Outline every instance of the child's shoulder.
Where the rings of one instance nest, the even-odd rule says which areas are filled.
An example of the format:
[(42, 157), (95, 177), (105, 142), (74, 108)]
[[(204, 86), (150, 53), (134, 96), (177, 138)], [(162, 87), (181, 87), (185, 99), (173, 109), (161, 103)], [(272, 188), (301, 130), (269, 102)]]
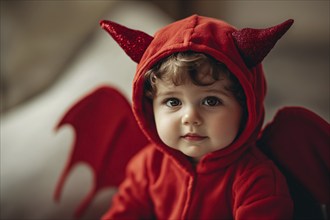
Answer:
[(249, 150), (249, 153), (244, 156), (241, 161), (237, 168), (234, 178), (233, 185), (233, 193), (236, 195), (240, 195), (243, 199), (251, 196), (256, 199), (256, 198), (261, 199), (272, 196), (289, 197), (289, 192), (287, 186), (286, 180), (283, 174), (279, 170), (273, 162), (269, 159), (257, 148)]
[(157, 157), (159, 160), (161, 156), (162, 158), (164, 154), (160, 152), (154, 144), (150, 143), (149, 143), (138, 152), (133, 158), (138, 158), (146, 160), (146, 159), (148, 160), (152, 159), (156, 157)]
[(234, 175), (233, 191), (237, 193), (245, 192), (246, 193), (262, 189), (265, 191), (265, 194), (274, 195), (287, 195), (286, 179), (273, 162), (266, 156), (257, 148), (253, 146), (239, 161), (236, 166), (236, 171)]
[(163, 161), (164, 155), (164, 154), (159, 151), (154, 145), (155, 144), (148, 144), (143, 148), (132, 158), (130, 162), (130, 166), (137, 166), (142, 167), (140, 166), (147, 167), (157, 167), (157, 164), (159, 164)]
[(165, 154), (158, 150), (154, 144), (151, 144), (147, 145), (142, 149), (133, 157), (129, 163), (128, 168), (129, 172), (132, 172), (139, 175), (142, 175), (150, 181), (153, 182), (158, 179), (162, 172), (164, 172), (164, 164), (170, 164), (168, 160), (169, 160), (168, 156), (165, 155)]
[(267, 181), (274, 182), (284, 177), (282, 175), (274, 163), (257, 148), (253, 147), (241, 158), (237, 164), (236, 169), (236, 174), (235, 176), (236, 180), (235, 182), (240, 185), (240, 184), (249, 180), (253, 181), (257, 179), (263, 179)]

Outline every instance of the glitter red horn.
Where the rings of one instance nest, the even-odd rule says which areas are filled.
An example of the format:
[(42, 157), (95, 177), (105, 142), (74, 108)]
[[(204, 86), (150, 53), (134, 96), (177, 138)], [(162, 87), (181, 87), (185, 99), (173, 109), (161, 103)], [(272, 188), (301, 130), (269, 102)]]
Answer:
[(282, 37), (291, 26), (294, 21), (290, 19), (276, 26), (264, 29), (259, 29), (245, 28), (241, 30), (236, 31), (232, 33), (235, 43), (239, 51), (247, 66), (250, 68), (255, 66), (261, 62), (274, 46), (278, 40)]
[(100, 23), (101, 27), (108, 32), (126, 53), (134, 62), (139, 63), (146, 49), (149, 45), (153, 39), (153, 37), (141, 31), (130, 29), (124, 26), (118, 24), (114, 22), (106, 20), (101, 20)]

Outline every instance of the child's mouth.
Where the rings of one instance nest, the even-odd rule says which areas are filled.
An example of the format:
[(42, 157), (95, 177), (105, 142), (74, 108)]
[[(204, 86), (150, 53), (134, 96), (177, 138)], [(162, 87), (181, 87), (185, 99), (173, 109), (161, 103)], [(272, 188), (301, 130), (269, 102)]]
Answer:
[(181, 137), (188, 141), (199, 141), (203, 140), (207, 138), (206, 136), (202, 136), (197, 134), (191, 133), (189, 133)]

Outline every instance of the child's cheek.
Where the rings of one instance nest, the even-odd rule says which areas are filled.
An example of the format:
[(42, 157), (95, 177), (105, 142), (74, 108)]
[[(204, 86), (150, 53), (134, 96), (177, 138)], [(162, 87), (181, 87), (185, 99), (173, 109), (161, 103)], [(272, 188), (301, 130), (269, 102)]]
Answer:
[(162, 117), (158, 117), (158, 119), (156, 121), (157, 132), (159, 136), (163, 143), (170, 147), (173, 147), (175, 141), (179, 135), (180, 135), (176, 125), (175, 124), (173, 120), (169, 117), (164, 116)]

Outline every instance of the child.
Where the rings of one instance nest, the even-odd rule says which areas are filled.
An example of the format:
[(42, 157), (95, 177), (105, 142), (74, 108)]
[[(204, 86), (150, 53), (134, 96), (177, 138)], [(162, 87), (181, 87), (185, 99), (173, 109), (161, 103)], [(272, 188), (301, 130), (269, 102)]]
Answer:
[(147, 95), (152, 99), (155, 122), (158, 134), (161, 140), (168, 146), (178, 150), (185, 154), (194, 163), (198, 163), (200, 158), (204, 155), (213, 151), (224, 148), (234, 140), (243, 124), (244, 120), (243, 114), (245, 103), (244, 93), (237, 80), (223, 65), (212, 58), (200, 53), (196, 53), (187, 51), (189, 52), (176, 53), (172, 55), (159, 65), (146, 73), (146, 85)]
[(129, 163), (126, 176), (113, 200), (110, 210), (104, 215), (102, 219), (291, 219), (293, 210), (293, 204), (284, 178), (273, 163), (262, 154), (255, 144), (263, 122), (264, 112), (263, 102), (266, 90), (264, 74), (260, 63), (277, 41), (292, 24), (292, 20), (272, 28), (262, 30), (250, 29), (237, 30), (225, 22), (211, 18), (195, 15), (173, 23), (158, 31), (154, 38), (142, 32), (131, 30), (109, 21), (103, 21), (102, 25), (114, 38), (132, 59), (138, 63), (133, 90), (133, 111), (140, 127), (151, 143), (141, 150)]

